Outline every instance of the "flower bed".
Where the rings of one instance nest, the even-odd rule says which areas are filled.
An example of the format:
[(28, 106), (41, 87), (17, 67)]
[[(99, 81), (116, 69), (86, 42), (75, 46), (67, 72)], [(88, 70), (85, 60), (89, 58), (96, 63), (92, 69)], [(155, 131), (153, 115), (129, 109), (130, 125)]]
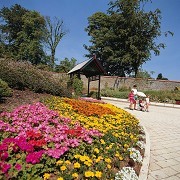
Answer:
[[(65, 98), (52, 97), (43, 101), (45, 102), (21, 106), (9, 113), (7, 112), (0, 113), (0, 179), (56, 179), (60, 180), (83, 179), (120, 179), (123, 175), (137, 177), (142, 160), (142, 155), (143, 151), (138, 140), (142, 139), (140, 135), (142, 131), (138, 120), (123, 110), (109, 104), (101, 103), (101, 101), (95, 101), (87, 99), (81, 99), (77, 100)], [(128, 166), (130, 169), (123, 169)]]

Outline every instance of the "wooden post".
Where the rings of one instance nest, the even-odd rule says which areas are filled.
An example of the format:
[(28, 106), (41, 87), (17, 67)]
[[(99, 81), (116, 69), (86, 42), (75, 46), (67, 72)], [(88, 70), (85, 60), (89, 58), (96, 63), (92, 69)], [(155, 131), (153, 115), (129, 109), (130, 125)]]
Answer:
[(98, 98), (97, 96), (98, 100), (102, 99), (100, 97), (100, 78), (101, 76), (99, 74), (99, 78), (98, 91)]
[(88, 96), (89, 98), (90, 90), (90, 77), (88, 77)]

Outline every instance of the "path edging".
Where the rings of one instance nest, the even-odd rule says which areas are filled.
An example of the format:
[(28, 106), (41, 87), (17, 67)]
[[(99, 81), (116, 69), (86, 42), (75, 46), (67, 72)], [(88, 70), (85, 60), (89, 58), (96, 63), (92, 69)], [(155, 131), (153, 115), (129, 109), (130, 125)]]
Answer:
[(139, 177), (138, 179), (141, 180), (147, 180), (149, 168), (150, 160), (150, 141), (149, 134), (146, 129), (145, 126), (140, 123), (141, 126), (143, 127), (145, 134), (146, 139), (145, 148), (144, 156), (140, 172)]

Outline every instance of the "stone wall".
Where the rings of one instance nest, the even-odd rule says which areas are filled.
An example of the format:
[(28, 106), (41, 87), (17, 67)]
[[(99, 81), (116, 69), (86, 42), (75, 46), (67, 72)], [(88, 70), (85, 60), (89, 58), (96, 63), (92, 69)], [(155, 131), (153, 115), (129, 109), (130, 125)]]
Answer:
[[(102, 89), (106, 87), (113, 88), (119, 88), (124, 87), (131, 88), (135, 83), (137, 86), (139, 91), (140, 90), (174, 90), (176, 86), (180, 88), (180, 81), (161, 80), (150, 79), (132, 78), (127, 77), (109, 76), (101, 76), (101, 84), (100, 88)], [(90, 83), (90, 90), (97, 90), (99, 81), (93, 81), (91, 82)], [(88, 87), (88, 79), (83, 75), (81, 75), (81, 80), (82, 78), (84, 85), (84, 87), (87, 91)], [(68, 75), (64, 73), (54, 73), (54, 77), (58, 78), (61, 77), (68, 77)]]
[[(149, 79), (134, 78), (130, 78), (114, 76), (101, 76), (101, 89), (106, 88), (104, 87), (117, 88), (125, 87), (130, 88), (135, 84), (137, 85), (139, 91), (140, 90), (174, 90), (176, 86), (177, 87), (180, 87), (180, 81), (159, 80)], [(90, 82), (90, 90), (97, 90), (98, 88), (98, 81), (94, 81)], [(81, 75), (81, 79), (83, 80), (84, 84), (84, 88), (87, 89), (88, 87), (88, 80), (85, 76)]]

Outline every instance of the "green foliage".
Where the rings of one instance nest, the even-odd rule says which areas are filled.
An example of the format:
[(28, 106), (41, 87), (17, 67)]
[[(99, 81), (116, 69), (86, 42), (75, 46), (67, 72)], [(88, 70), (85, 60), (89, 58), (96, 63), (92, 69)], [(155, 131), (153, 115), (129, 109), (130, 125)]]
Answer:
[(162, 73), (159, 73), (156, 79), (163, 80), (169, 80), (167, 78), (163, 77)]
[(83, 81), (77, 77), (75, 76), (74, 75), (72, 82), (72, 87), (74, 91), (75, 94), (73, 95), (78, 96), (82, 95), (83, 87)]
[[(180, 91), (175, 90), (169, 91), (171, 90), (146, 90), (142, 92), (146, 93), (145, 94), (150, 96), (150, 101), (152, 102), (169, 103), (175, 103), (176, 98), (177, 99), (180, 99)], [(129, 89), (118, 89), (106, 88), (101, 90), (101, 95), (105, 97), (112, 97), (116, 98), (127, 99), (130, 91)]]
[(0, 62), (0, 78), (8, 83), (10, 87), (20, 89), (30, 88), (29, 89), (35, 91), (33, 92), (47, 93), (60, 96), (70, 96), (70, 92), (67, 88), (67, 84), (68, 78), (63, 76), (55, 77), (55, 75), (51, 72), (44, 71), (39, 69), (27, 62), (18, 62), (10, 60), (5, 60), (1, 59)]
[(8, 84), (6, 82), (1, 79), (0, 80), (0, 99), (3, 97), (7, 97), (12, 96), (12, 92), (11, 88), (9, 88)]
[(34, 11), (30, 11), (24, 8), (19, 5), (16, 4), (10, 8), (5, 7), (0, 10), (0, 16), (2, 19), (0, 26), (0, 30), (2, 38), (1, 39), (1, 46), (4, 46), (4, 52), (3, 52), (5, 56), (13, 57), (13, 58), (21, 60), (29, 61), (34, 64), (38, 64), (38, 63), (42, 62), (42, 58), (44, 55), (44, 53), (42, 45), (43, 31), (45, 23), (44, 19), (38, 12)]
[(107, 89), (102, 89), (101, 92), (101, 96), (110, 97), (118, 98), (127, 99), (128, 98), (129, 90), (127, 91), (126, 89), (125, 91), (121, 89), (117, 89), (105, 88)]
[(73, 67), (75, 67), (77, 60), (75, 58), (71, 58), (71, 60), (67, 59), (69, 58), (64, 58), (66, 59), (60, 61), (60, 65), (57, 65), (55, 69), (56, 72), (60, 72), (65, 73), (69, 72)]
[(109, 6), (108, 12), (107, 14), (100, 12), (94, 14), (88, 18), (88, 26), (86, 30), (91, 37), (90, 42), (93, 44), (89, 47), (85, 45), (85, 47), (90, 53), (86, 56), (92, 57), (95, 52), (97, 58), (102, 62), (104, 69), (112, 75), (124, 76), (126, 73), (129, 74), (134, 71), (136, 77), (138, 70), (140, 66), (151, 58), (151, 51), (158, 55), (160, 54), (160, 49), (166, 46), (162, 43), (158, 44), (155, 42), (157, 37), (161, 36), (160, 25), (161, 13), (159, 9), (157, 9), (153, 12), (151, 11), (145, 13), (144, 5), (144, 1), (138, 0), (134, 1), (130, 0), (118, 0), (114, 1), (110, 1)]
[(178, 91), (162, 90), (158, 91), (154, 91), (150, 90), (152, 91), (144, 91), (145, 94), (150, 96), (150, 100), (156, 102), (161, 102), (170, 103), (174, 103), (175, 101), (175, 99), (180, 99), (180, 92)]
[(137, 77), (136, 75), (137, 78), (150, 79), (151, 77), (151, 76), (148, 72), (148, 71), (140, 69), (137, 73)]

